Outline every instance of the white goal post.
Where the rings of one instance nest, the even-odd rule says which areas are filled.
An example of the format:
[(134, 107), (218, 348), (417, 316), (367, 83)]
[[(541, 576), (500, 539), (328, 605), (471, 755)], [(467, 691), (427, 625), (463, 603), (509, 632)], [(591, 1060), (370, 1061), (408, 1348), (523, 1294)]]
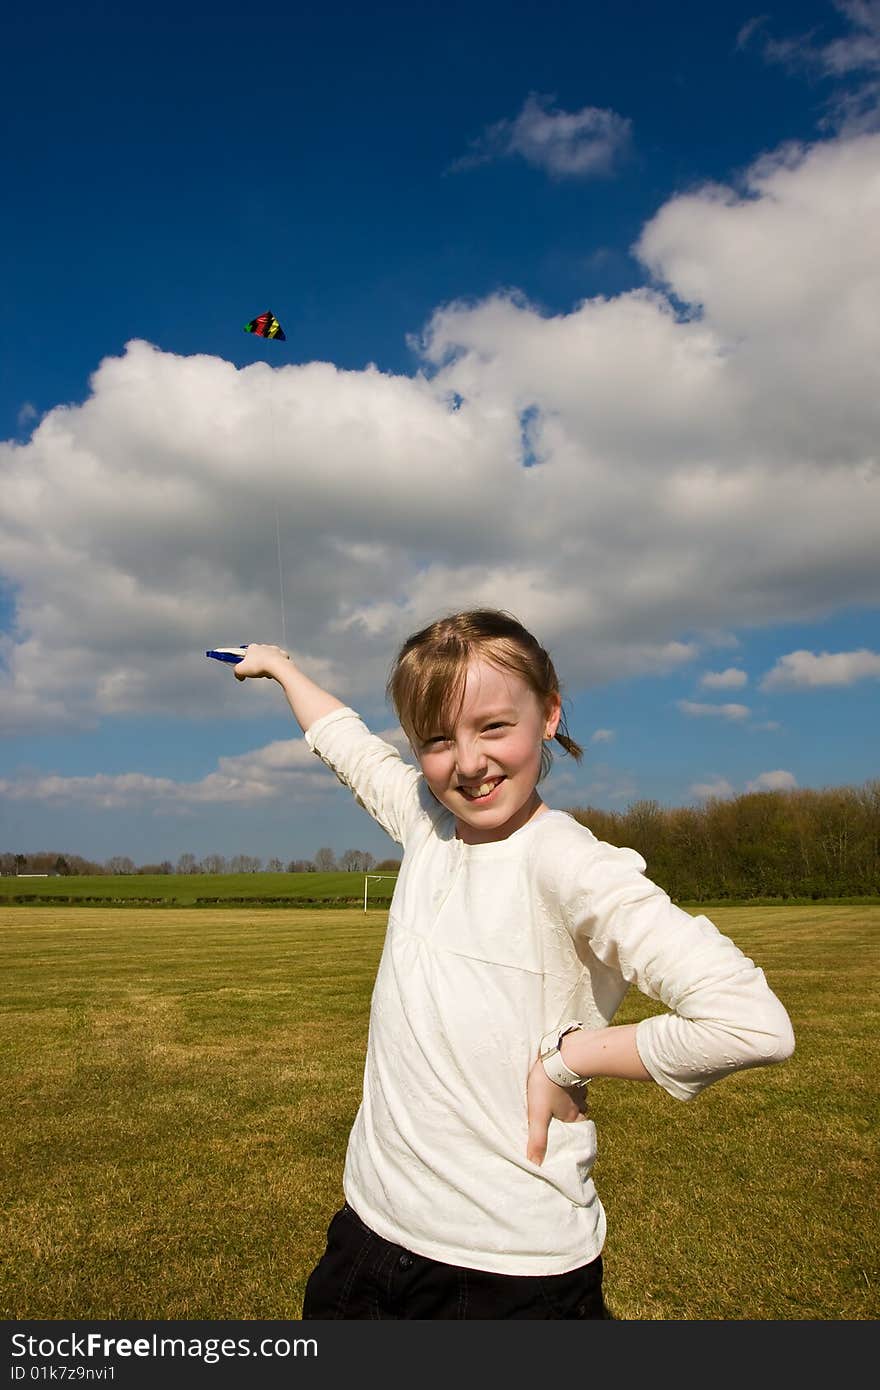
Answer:
[(376, 875), (366, 874), (364, 880), (364, 912), (367, 913), (368, 885), (370, 881), (376, 881), (385, 880), (396, 881), (397, 875)]

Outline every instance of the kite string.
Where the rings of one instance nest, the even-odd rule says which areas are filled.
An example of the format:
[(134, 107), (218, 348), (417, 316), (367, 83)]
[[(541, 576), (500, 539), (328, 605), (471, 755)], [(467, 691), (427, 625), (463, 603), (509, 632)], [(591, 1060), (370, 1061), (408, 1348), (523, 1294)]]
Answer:
[[(280, 599), (282, 648), (287, 648), (284, 584), (278, 501), (276, 493), (274, 500), (274, 509), (279, 588)], [(270, 393), (270, 402), (271, 457), (277, 473), (278, 457), (277, 459), (274, 408), (274, 381)]]
[(280, 528), (277, 500), (275, 506), (276, 540), (278, 559), (282, 639), (282, 647), (287, 648), (284, 584), (281, 555)]

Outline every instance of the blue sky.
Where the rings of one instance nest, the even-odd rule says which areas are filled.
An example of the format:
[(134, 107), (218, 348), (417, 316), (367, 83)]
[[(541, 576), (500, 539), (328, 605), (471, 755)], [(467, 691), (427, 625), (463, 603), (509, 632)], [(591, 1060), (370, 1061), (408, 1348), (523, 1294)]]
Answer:
[[(280, 637), (274, 524), (282, 536), (288, 644), (306, 668), (393, 737), (381, 690), (395, 647), (415, 626), (449, 608), (487, 602), (512, 609), (551, 647), (566, 688), (570, 730), (589, 750), (580, 769), (560, 760), (546, 790), (554, 804), (619, 807), (645, 796), (673, 805), (759, 786), (856, 784), (876, 775), (880, 289), (878, 285), (880, 5), (874, 0), (791, 0), (764, 12), (746, 3), (452, 4), (442, 7), (183, 4), (32, 6), (9, 19), (4, 87), (5, 276), (0, 415), (0, 848), (159, 859), (186, 851), (306, 856), (325, 844), (387, 852), (392, 846), (304, 749), (277, 690), (239, 687), (203, 655), (206, 645)], [(285, 324), (287, 343), (266, 345), (241, 332), (243, 322), (270, 306)]]

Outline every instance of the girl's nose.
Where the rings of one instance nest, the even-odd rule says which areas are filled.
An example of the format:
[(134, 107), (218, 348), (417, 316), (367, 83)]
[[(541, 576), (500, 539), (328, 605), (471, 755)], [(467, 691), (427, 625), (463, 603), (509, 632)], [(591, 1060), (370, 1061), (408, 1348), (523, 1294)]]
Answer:
[(486, 757), (478, 746), (473, 746), (456, 745), (456, 770), (459, 777), (463, 780), (472, 780), (486, 771), (487, 764)]

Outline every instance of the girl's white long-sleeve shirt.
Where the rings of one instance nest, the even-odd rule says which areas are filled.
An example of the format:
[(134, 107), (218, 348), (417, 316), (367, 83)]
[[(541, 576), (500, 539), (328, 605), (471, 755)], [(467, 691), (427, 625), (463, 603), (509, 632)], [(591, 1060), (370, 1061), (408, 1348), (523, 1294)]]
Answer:
[(370, 733), (353, 709), (335, 709), (308, 728), (305, 740), (404, 851), (372, 999), (362, 1102), (350, 1135), (343, 1181), (346, 1200), (373, 1231), (411, 1251), (450, 1264), (513, 1275), (556, 1275), (588, 1262), (602, 1251), (606, 1220), (591, 1175), (596, 1153), (595, 1123), (551, 1120), (546, 1157), (540, 1167), (527, 1159), (526, 1081), (544, 1033), (573, 1018), (589, 1029), (609, 1026), (631, 982), (670, 1010), (638, 1024), (636, 1046), (651, 1077), (674, 1097), (686, 1100), (731, 1071), (786, 1059), (795, 1045), (789, 1017), (759, 969), (705, 917), (686, 914), (644, 876), (645, 862), (636, 852), (602, 843), (565, 812), (546, 810), (505, 840), (470, 846), (456, 837), (454, 816), (435, 799), (419, 770), (405, 763), (394, 747)]

